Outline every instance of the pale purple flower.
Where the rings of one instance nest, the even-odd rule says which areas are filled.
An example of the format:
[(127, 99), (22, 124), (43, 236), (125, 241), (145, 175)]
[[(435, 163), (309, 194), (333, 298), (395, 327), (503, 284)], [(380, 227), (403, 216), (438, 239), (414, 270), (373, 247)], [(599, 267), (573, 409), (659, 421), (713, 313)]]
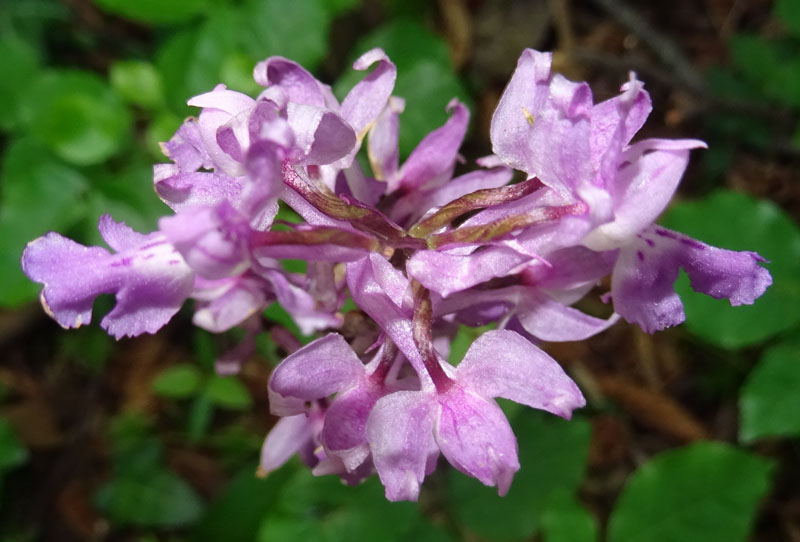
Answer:
[(100, 294), (116, 294), (116, 306), (101, 320), (101, 326), (116, 338), (144, 333), (154, 333), (171, 319), (191, 294), (194, 275), (181, 256), (160, 233), (140, 234), (125, 225), (114, 221), (109, 215), (104, 215), (99, 221), (99, 230), (105, 241), (117, 253), (111, 253), (101, 247), (86, 247), (52, 232), (28, 244), (22, 256), (22, 268), (32, 280), (43, 283), (41, 299), (46, 311), (64, 328), (75, 328), (90, 322), (93, 301)]

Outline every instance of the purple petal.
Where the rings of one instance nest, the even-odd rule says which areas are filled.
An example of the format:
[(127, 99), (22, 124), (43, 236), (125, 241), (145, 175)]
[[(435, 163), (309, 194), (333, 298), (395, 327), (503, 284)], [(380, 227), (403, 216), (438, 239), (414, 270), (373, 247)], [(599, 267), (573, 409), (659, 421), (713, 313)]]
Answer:
[(431, 452), (436, 446), (433, 435), (434, 413), (433, 395), (425, 392), (401, 391), (383, 397), (377, 401), (367, 421), (366, 432), (376, 469), (385, 489), (386, 498), (391, 501), (409, 500), (413, 501), (417, 500), (421, 483), (424, 479)]
[(194, 324), (213, 333), (219, 333), (230, 329), (240, 324), (259, 311), (265, 309), (268, 303), (274, 300), (274, 296), (269, 296), (263, 280), (250, 274), (246, 273), (240, 276), (214, 281), (207, 281), (197, 278), (192, 297), (198, 301), (193, 319)]
[(591, 113), (591, 152), (592, 166), (598, 177), (595, 183), (604, 188), (610, 187), (619, 165), (620, 157), (623, 149), (645, 122), (652, 108), (650, 96), (643, 88), (643, 84), (631, 73), (631, 80), (623, 86), (621, 95), (593, 106)]
[(510, 165), (540, 179), (544, 184), (564, 194), (572, 193), (582, 180), (589, 179), (591, 172), (590, 143), (592, 95), (587, 84), (571, 82), (557, 74), (551, 77), (550, 72), (552, 54), (526, 49), (521, 55), (516, 69), (503, 94), (493, 116), (491, 126), (491, 137), (494, 153)]
[[(140, 237), (141, 243), (113, 255), (99, 247), (85, 247), (55, 233), (51, 233), (28, 244), (22, 258), (23, 271), (33, 280), (44, 284), (42, 299), (46, 311), (64, 327), (77, 327), (90, 321), (92, 303), (99, 294), (116, 293), (116, 306), (102, 321), (100, 325), (116, 338), (156, 332), (178, 311), (190, 293), (193, 285), (193, 274), (177, 252), (157, 233)], [(120, 247), (135, 238), (135, 232), (131, 232), (122, 224), (112, 225), (106, 217), (100, 220), (106, 235)]]
[(109, 215), (107, 214), (100, 217), (98, 225), (98, 229), (104, 241), (116, 252), (120, 252), (138, 247), (148, 242), (149, 236), (135, 231), (123, 222), (117, 222)]
[(241, 180), (220, 173), (202, 172), (184, 173), (176, 170), (174, 166), (167, 164), (159, 164), (154, 167), (154, 174), (155, 190), (159, 197), (171, 208), (175, 211), (180, 211), (185, 208), (200, 205), (214, 205), (225, 200), (235, 205), (239, 200), (242, 189)]
[(639, 232), (652, 223), (664, 209), (674, 193), (688, 163), (689, 149), (705, 147), (705, 143), (695, 140), (645, 140), (631, 146), (622, 154), (623, 165), (619, 171), (612, 192), (615, 216), (613, 221), (597, 228), (589, 234), (582, 243), (594, 250), (613, 250), (627, 243)]
[(303, 335), (309, 335), (318, 330), (329, 328), (338, 328), (341, 324), (341, 320), (333, 314), (318, 308), (316, 301), (309, 293), (306, 288), (301, 287), (289, 281), (282, 271), (268, 269), (261, 272), (265, 280), (269, 282), (278, 302), (292, 317)]
[(356, 135), (351, 127), (338, 115), (332, 111), (317, 107), (289, 102), (287, 110), (289, 123), (294, 131), (297, 146), (304, 155), (298, 163), (307, 164), (321, 165), (331, 163), (349, 154), (356, 144)]
[(517, 455), (516, 439), (504, 413), (494, 401), (485, 399), (468, 392), (458, 386), (454, 386), (438, 399), (441, 409), (434, 431), (434, 436), (442, 453), (452, 465), (462, 472), (476, 478), (487, 486), (497, 486), (499, 495), (503, 496), (507, 493), (515, 472), (520, 468)]
[(251, 232), (248, 222), (231, 205), (224, 201), (216, 206), (201, 206), (188, 208), (173, 216), (160, 218), (159, 227), (167, 239), (181, 254), (188, 265), (204, 278), (215, 279), (238, 275), (250, 266), (250, 244)]
[(772, 282), (769, 272), (759, 265), (764, 259), (755, 253), (730, 251), (710, 246), (675, 232), (654, 225), (637, 237), (635, 241), (620, 251), (619, 259), (612, 275), (612, 294), (615, 309), (624, 319), (638, 324), (645, 331), (650, 333), (682, 322), (685, 318), (681, 301), (672, 288), (680, 267), (684, 268), (689, 276), (693, 289), (717, 298), (729, 298), (731, 305), (752, 304)]
[(388, 179), (387, 194), (399, 189), (411, 191), (419, 188), (433, 181), (434, 185), (439, 178), (450, 176), (469, 122), (469, 110), (455, 98), (447, 105), (447, 110), (453, 112), (446, 123), (426, 136), (412, 152), (395, 177)]
[(359, 359), (341, 335), (332, 333), (310, 343), (286, 358), (276, 367), (271, 376), (269, 386), (272, 391), (286, 397), (290, 397), (307, 401), (321, 399), (355, 386), (365, 375), (364, 365)]
[(407, 272), (426, 287), (446, 297), (455, 292), (466, 289), (495, 277), (505, 276), (521, 265), (530, 260), (531, 256), (506, 247), (498, 246), (467, 254), (451, 254), (439, 251), (418, 251), (407, 263)]
[(367, 420), (374, 405), (382, 394), (380, 387), (366, 380), (354, 388), (338, 394), (326, 413), (325, 422), (320, 438), (328, 453), (334, 454), (341, 459), (348, 471), (353, 471), (366, 460), (370, 452), (366, 436), (366, 428)]
[(292, 456), (311, 443), (314, 430), (313, 424), (305, 413), (281, 418), (273, 427), (268, 434), (262, 446), (260, 464), (261, 469), (267, 474), (281, 467)]
[(399, 159), (398, 136), (399, 114), (403, 112), (406, 102), (401, 98), (392, 96), (369, 132), (367, 151), (371, 167), (376, 179), (384, 181), (395, 176), (398, 169)]
[(275, 56), (258, 63), (254, 69), (254, 79), (260, 85), (267, 87), (275, 85), (281, 88), (286, 94), (290, 102), (318, 107), (326, 106), (326, 98), (323, 85), (299, 64), (285, 58)]
[(407, 280), (382, 257), (373, 253), (369, 257), (347, 264), (347, 281), (349, 290), (356, 304), (373, 319), (397, 346), (400, 351), (404, 354), (419, 376), (424, 390), (432, 389), (433, 384), (427, 372), (423, 367), (423, 362), (412, 335), (411, 307), (406, 304), (408, 284)]
[(577, 341), (586, 339), (608, 329), (612, 325), (618, 321), (619, 316), (614, 314), (608, 320), (593, 317), (559, 302), (533, 288), (529, 288), (528, 297), (524, 306), (516, 312), (516, 316), (525, 330), (532, 335), (543, 341)]
[(355, 61), (353, 68), (362, 71), (367, 69), (373, 64), (377, 62), (378, 66), (361, 81), (352, 88), (342, 103), (340, 111), (341, 116), (352, 126), (360, 142), (365, 137), (366, 132), (384, 108), (392, 92), (396, 78), (396, 67), (381, 49), (375, 48), (365, 53)]
[(201, 168), (211, 169), (212, 165), (211, 159), (203, 145), (197, 119), (191, 118), (185, 121), (168, 142), (161, 144), (164, 154), (172, 160), (177, 166), (181, 172), (194, 172)]
[(554, 359), (513, 331), (495, 330), (484, 333), (473, 343), (462, 361), (456, 368), (456, 379), (462, 385), (485, 397), (501, 397), (569, 419), (575, 409), (585, 405), (585, 401), (579, 389)]

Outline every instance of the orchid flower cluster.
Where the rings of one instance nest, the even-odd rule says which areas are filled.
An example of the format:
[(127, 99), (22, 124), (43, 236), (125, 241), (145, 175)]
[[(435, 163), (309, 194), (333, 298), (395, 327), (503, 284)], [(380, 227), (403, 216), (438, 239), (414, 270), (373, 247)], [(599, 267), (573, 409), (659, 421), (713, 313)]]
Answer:
[[(100, 294), (115, 294), (116, 304), (100, 323), (114, 338), (157, 332), (189, 298), (195, 300), (194, 324), (215, 333), (238, 327), (245, 329), (244, 341), (220, 360), (219, 370), (231, 372), (253, 351), (255, 336), (263, 330), (262, 311), (275, 301), (284, 307), (305, 335), (322, 331), (321, 337), (288, 355), (273, 371), (269, 384), (270, 409), (280, 418), (264, 442), (260, 468), (271, 472), (297, 452), (316, 474), (335, 474), (352, 485), (377, 471), (389, 500), (416, 500), (424, 478), (434, 470), (440, 453), (457, 469), (506, 494), (519, 466), (515, 436), (495, 398), (504, 398), (567, 418), (586, 401), (559, 364), (536, 345), (541, 341), (576, 341), (601, 332), (622, 318), (650, 333), (682, 322), (685, 313), (672, 285), (682, 267), (696, 290), (736, 305), (753, 303), (772, 282), (759, 254), (719, 249), (653, 224), (674, 193), (693, 149), (706, 146), (699, 140), (647, 139), (630, 143), (652, 109), (649, 95), (633, 74), (618, 96), (594, 105), (590, 87), (551, 72), (551, 54), (525, 50), (490, 123), (493, 154), (478, 160), (475, 170), (453, 177), (470, 114), (455, 98), (448, 106), (449, 120), (425, 137), (401, 165), (398, 150), (398, 123), (405, 101), (392, 95), (397, 69), (384, 52), (376, 48), (359, 57), (353, 68), (367, 72), (339, 104), (330, 89), (293, 61), (273, 56), (255, 66), (254, 79), (265, 90), (255, 99), (221, 85), (187, 102), (201, 113), (185, 122), (162, 148), (171, 162), (154, 166), (155, 191), (175, 213), (161, 219), (155, 232), (141, 234), (105, 215), (98, 228), (109, 248), (87, 247), (52, 232), (28, 244), (21, 261), (28, 277), (44, 285), (41, 297), (45, 310), (66, 329), (90, 323), (93, 300)], [(592, 317), (572, 306), (610, 274), (611, 318)], [(496, 328), (479, 336), (456, 367), (445, 361), (458, 325), (479, 326), (493, 323)], [(280, 206), (292, 208), (302, 219), (299, 223), (276, 219)], [(287, 272), (281, 259), (305, 260), (306, 273)], [(358, 310), (341, 312), (349, 295)]]

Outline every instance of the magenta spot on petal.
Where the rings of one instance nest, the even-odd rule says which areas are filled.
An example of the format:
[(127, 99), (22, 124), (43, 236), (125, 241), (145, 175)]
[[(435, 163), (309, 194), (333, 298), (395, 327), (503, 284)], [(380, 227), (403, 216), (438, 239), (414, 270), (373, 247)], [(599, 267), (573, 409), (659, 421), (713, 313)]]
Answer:
[(147, 249), (159, 246), (165, 244), (165, 240), (159, 240), (161, 241), (157, 241), (150, 243), (149, 243), (140, 247), (139, 248), (140, 251), (147, 250)]
[(637, 256), (640, 261), (644, 261), (644, 255), (642, 251), (637, 251)]
[(130, 257), (123, 257), (122, 259), (115, 261), (110, 264), (111, 267), (119, 267), (130, 266), (132, 262), (132, 258)]
[(695, 240), (688, 238), (681, 238), (680, 241), (683, 244), (699, 250), (703, 250), (707, 247), (701, 243)]
[(645, 238), (645, 242), (649, 245), (647, 246), (653, 247), (655, 246), (655, 242), (651, 239)]
[(174, 265), (179, 264), (182, 262), (179, 260), (169, 260), (168, 263), (170, 265)]
[(148, 253), (141, 258), (144, 260), (148, 260), (156, 256), (152, 253)]
[(656, 234), (662, 237), (671, 239), (676, 240), (680, 239), (679, 238), (677, 234), (668, 230), (658, 228), (654, 230)]

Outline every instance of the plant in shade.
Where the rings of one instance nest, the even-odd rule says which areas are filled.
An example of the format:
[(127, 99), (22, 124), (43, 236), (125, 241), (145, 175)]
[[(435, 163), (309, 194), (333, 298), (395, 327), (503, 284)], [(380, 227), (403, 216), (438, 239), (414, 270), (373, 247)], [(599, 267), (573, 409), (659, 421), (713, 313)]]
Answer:
[[(28, 244), (21, 260), (28, 277), (44, 285), (41, 298), (46, 311), (67, 329), (89, 323), (95, 296), (114, 293), (117, 305), (100, 323), (115, 338), (156, 332), (191, 298), (195, 302), (194, 324), (214, 333), (244, 327), (245, 340), (220, 360), (219, 370), (234, 371), (251, 352), (263, 325), (258, 313), (277, 300), (305, 334), (320, 333), (320, 337), (287, 356), (272, 373), (268, 388), (272, 412), (282, 417), (265, 440), (260, 464), (264, 472), (276, 469), (297, 452), (316, 474), (335, 474), (353, 485), (377, 471), (390, 500), (414, 500), (440, 454), (456, 468), (505, 494), (519, 466), (515, 436), (495, 398), (501, 397), (566, 418), (585, 404), (582, 393), (558, 363), (537, 346), (538, 341), (580, 341), (608, 328), (621, 317), (651, 332), (680, 323), (685, 316), (672, 286), (682, 267), (697, 290), (735, 305), (753, 303), (772, 282), (757, 253), (722, 250), (653, 224), (667, 205), (687, 165), (690, 150), (705, 146), (698, 140), (647, 139), (631, 142), (652, 108), (643, 84), (632, 76), (617, 97), (594, 105), (589, 86), (551, 73), (551, 54), (525, 50), (494, 114), (490, 131), (494, 154), (478, 160), (472, 172), (454, 176), (470, 113), (457, 99), (448, 104), (449, 120), (422, 139), (401, 165), (398, 150), (398, 120), (405, 103), (393, 94), (397, 68), (381, 50), (373, 49), (354, 62), (355, 70), (369, 71), (339, 104), (329, 88), (291, 60), (273, 56), (255, 66), (254, 78), (264, 90), (255, 98), (219, 86), (188, 101), (201, 112), (186, 121), (162, 149), (171, 162), (154, 166), (155, 190), (175, 213), (160, 220), (158, 231), (142, 235), (104, 215), (99, 229), (110, 249), (83, 246), (52, 232)], [(605, 319), (587, 315), (572, 306), (610, 274), (614, 315)], [(458, 325), (480, 326), (492, 323), (497, 327), (480, 335), (456, 367), (446, 361)], [(281, 204), (293, 209), (303, 220), (292, 224), (276, 218)], [(287, 272), (281, 259), (306, 260), (305, 273)], [(346, 315), (341, 310), (349, 295), (357, 308)], [(525, 180), (511, 184), (514, 169), (524, 172)], [(339, 333), (345, 319), (356, 323)], [(367, 161), (355, 160), (364, 149)]]

